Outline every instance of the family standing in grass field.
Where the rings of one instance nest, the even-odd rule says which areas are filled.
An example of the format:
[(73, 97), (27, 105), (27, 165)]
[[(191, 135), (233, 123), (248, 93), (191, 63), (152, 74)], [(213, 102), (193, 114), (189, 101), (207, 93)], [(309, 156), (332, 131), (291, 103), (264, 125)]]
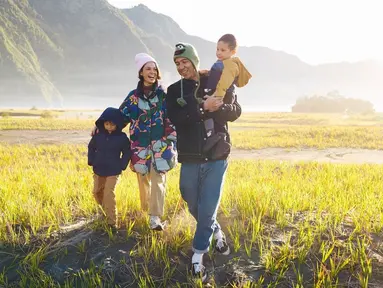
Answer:
[[(103, 212), (111, 229), (116, 231), (119, 227), (116, 207), (115, 188), (121, 174), (128, 166), (137, 176), (142, 211), (148, 211), (150, 229), (160, 231), (166, 228), (163, 217), (166, 191), (166, 174), (180, 162), (181, 167), (179, 187), (182, 198), (187, 204), (190, 213), (197, 221), (192, 247), (194, 253), (191, 260), (191, 269), (194, 276), (204, 281), (208, 275), (203, 264), (203, 255), (208, 252), (212, 242), (216, 251), (227, 256), (231, 251), (217, 218), (217, 213), (221, 198), (231, 145), (227, 122), (237, 120), (241, 114), (241, 107), (237, 100), (234, 86), (241, 87), (246, 85), (252, 76), (236, 55), (237, 43), (234, 35), (226, 34), (219, 39), (216, 52), (217, 60), (209, 71), (199, 69), (200, 60), (196, 49), (189, 43), (179, 43), (175, 45), (173, 60), (181, 79), (164, 90), (159, 83), (161, 75), (157, 61), (148, 54), (140, 53), (136, 55), (135, 62), (139, 80), (136, 88), (129, 93), (119, 108), (108, 107), (97, 120), (88, 149), (88, 164), (93, 167), (94, 177), (93, 195)], [(129, 124), (129, 138), (122, 130)]]

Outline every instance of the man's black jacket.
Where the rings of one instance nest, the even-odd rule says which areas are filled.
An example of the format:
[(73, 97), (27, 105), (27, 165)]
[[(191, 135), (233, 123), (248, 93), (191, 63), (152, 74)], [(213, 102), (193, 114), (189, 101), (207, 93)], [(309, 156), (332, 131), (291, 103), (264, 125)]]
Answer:
[[(214, 120), (214, 128), (216, 133), (221, 132), (226, 133), (226, 139), (230, 144), (230, 136), (228, 132), (228, 121), (234, 121), (240, 117), (242, 111), (235, 94), (229, 93), (224, 97), (224, 105), (221, 106), (218, 111), (212, 112), (204, 111), (203, 106), (196, 98), (202, 99), (205, 95), (204, 90), (207, 83), (207, 76), (201, 75), (199, 83), (197, 81), (186, 79), (182, 79), (168, 87), (166, 100), (169, 119), (175, 125), (177, 136), (177, 140), (178, 162), (183, 163), (187, 162), (196, 163), (203, 163), (211, 160), (211, 153), (203, 153), (203, 148), (207, 138), (204, 124), (204, 120), (211, 118)], [(187, 104), (182, 107), (176, 100), (181, 97), (181, 80), (183, 89), (183, 97)], [(230, 151), (220, 158), (225, 159), (229, 156)]]

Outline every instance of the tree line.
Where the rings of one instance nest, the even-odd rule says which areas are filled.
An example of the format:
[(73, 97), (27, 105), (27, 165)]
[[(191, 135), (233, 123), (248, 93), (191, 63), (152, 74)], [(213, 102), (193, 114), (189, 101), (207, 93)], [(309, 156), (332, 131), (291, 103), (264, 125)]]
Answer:
[(365, 100), (354, 98), (348, 98), (341, 95), (336, 91), (332, 91), (323, 96), (323, 95), (304, 96), (298, 99), (297, 100), (294, 106), (292, 106), (292, 112), (305, 113), (347, 113), (370, 114), (375, 112), (374, 105), (370, 102)]

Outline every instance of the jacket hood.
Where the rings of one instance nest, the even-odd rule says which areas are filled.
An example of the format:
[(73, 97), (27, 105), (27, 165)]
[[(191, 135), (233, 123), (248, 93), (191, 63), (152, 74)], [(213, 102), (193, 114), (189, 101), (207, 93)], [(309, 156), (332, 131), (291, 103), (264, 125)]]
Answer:
[(233, 57), (233, 61), (238, 65), (239, 71), (239, 76), (236, 82), (236, 86), (238, 87), (242, 87), (246, 85), (252, 77), (252, 76), (248, 70), (246, 68), (242, 62), (239, 57)]
[(108, 107), (108, 108), (104, 110), (100, 117), (96, 120), (95, 124), (99, 130), (105, 130), (104, 127), (104, 122), (106, 121), (110, 121), (114, 123), (117, 127), (116, 132), (121, 132), (124, 126), (124, 119), (123, 115), (119, 109), (111, 107)]

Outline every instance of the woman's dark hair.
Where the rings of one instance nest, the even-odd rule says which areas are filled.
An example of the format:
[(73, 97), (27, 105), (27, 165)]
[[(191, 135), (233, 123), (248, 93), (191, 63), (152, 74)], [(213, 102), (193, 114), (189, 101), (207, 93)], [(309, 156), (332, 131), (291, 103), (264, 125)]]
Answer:
[(218, 42), (222, 41), (223, 42), (227, 44), (231, 50), (236, 50), (237, 48), (237, 41), (234, 35), (232, 34), (225, 34), (220, 38)]
[[(146, 63), (145, 63), (139, 71), (138, 74), (138, 78), (142, 81), (144, 81), (144, 79), (142, 75), (140, 74), (144, 71), (143, 70), (147, 63), (150, 63), (148, 62)], [(161, 74), (159, 69), (157, 65), (158, 64), (155, 64), (157, 71), (157, 80), (161, 80)]]

